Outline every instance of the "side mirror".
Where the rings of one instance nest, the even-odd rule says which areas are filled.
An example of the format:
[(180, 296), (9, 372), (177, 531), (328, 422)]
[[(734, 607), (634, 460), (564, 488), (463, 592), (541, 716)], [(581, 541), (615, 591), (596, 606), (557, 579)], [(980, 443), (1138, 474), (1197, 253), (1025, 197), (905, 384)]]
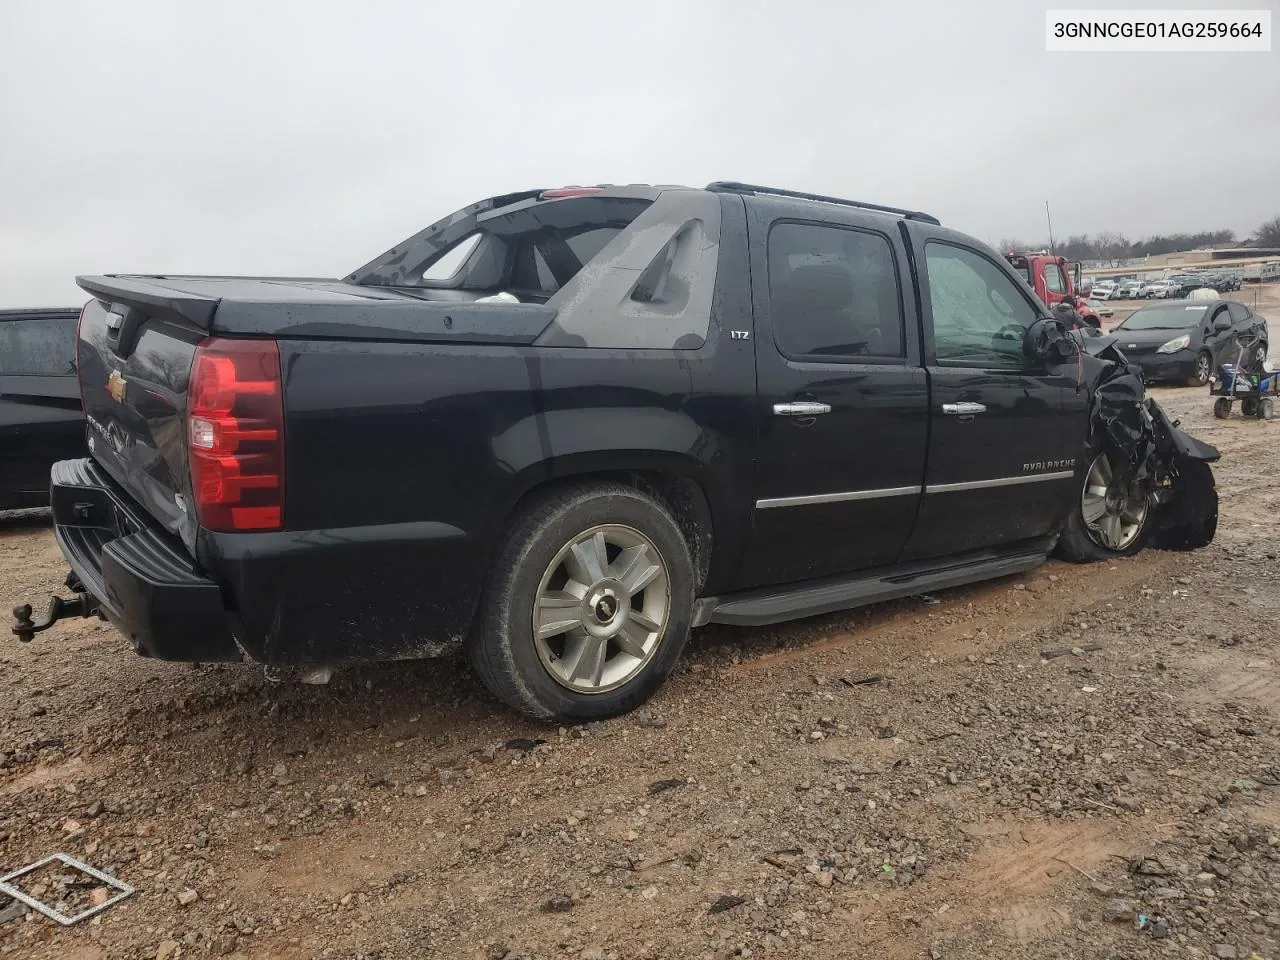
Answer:
[(1023, 353), (1029, 359), (1048, 364), (1062, 363), (1075, 356), (1076, 347), (1069, 335), (1065, 324), (1059, 319), (1046, 317), (1036, 321), (1027, 329), (1023, 343)]

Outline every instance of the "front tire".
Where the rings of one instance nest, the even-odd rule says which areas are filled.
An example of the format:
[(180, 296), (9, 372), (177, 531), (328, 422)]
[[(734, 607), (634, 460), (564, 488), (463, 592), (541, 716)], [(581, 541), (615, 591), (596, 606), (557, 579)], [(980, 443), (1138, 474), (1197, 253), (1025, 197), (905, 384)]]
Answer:
[(1212, 370), (1212, 357), (1208, 351), (1200, 351), (1197, 355), (1195, 362), (1192, 379), (1195, 384), (1201, 386), (1207, 385), (1210, 381)]
[(484, 685), (506, 705), (548, 721), (579, 722), (627, 713), (649, 699), (670, 674), (689, 636), (696, 582), (688, 544), (669, 512), (652, 497), (619, 483), (599, 483), (560, 491), (535, 501), (517, 517), (496, 561), (467, 650), (473, 666)]
[(1179, 465), (1179, 478), (1176, 486), (1177, 498), (1172, 505), (1164, 508), (1177, 511), (1175, 516), (1166, 520), (1161, 530), (1153, 535), (1151, 542), (1156, 548), (1183, 551), (1194, 550), (1209, 545), (1213, 540), (1217, 529), (1219, 500), (1210, 466), (1202, 461), (1184, 460)]
[(1058, 554), (1071, 561), (1083, 563), (1133, 555), (1141, 550), (1149, 535), (1154, 510), (1151, 498), (1134, 483), (1124, 490), (1117, 480), (1110, 456), (1105, 452), (1095, 454), (1086, 467), (1080, 486), (1080, 493), (1063, 528), (1058, 544)]

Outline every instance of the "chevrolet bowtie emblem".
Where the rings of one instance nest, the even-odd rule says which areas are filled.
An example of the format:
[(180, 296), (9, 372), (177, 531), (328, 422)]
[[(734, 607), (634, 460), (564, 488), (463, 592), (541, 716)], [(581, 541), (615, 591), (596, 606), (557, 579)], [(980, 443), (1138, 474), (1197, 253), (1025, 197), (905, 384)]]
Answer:
[(126, 380), (118, 370), (113, 370), (109, 376), (107, 383), (107, 390), (111, 397), (118, 403), (123, 403), (126, 389)]

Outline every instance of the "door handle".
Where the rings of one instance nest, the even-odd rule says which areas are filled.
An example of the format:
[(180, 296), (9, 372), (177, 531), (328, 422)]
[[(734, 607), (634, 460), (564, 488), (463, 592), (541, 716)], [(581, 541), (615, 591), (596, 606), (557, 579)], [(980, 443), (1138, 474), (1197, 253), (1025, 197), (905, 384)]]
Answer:
[(811, 417), (831, 412), (830, 405), (818, 402), (802, 401), (779, 403), (773, 405), (773, 412), (775, 416), (798, 417)]
[(942, 411), (944, 414), (960, 416), (970, 416), (986, 412), (986, 408), (984, 404), (973, 402), (958, 402), (956, 403), (946, 403), (942, 404)]

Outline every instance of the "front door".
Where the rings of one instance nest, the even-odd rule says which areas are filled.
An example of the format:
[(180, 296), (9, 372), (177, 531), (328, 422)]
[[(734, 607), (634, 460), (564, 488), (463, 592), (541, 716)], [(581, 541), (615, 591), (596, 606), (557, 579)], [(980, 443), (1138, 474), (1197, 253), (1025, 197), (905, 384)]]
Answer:
[(753, 535), (741, 572), (742, 586), (786, 583), (845, 573), (894, 562), (908, 538), (919, 502), (928, 430), (926, 378), (919, 362), (918, 325), (909, 286), (905, 248), (892, 220), (835, 208), (819, 222), (788, 219), (787, 207), (762, 197), (748, 201), (757, 350), (759, 438)]
[(1044, 312), (1005, 263), (947, 232), (914, 223), (909, 226), (921, 275), (926, 357), (930, 388), (930, 443), (920, 515), (902, 559), (931, 558), (1038, 537), (1057, 529), (1073, 499), (1078, 461), (1083, 455), (1084, 431), (1077, 404), (1066, 403), (1075, 392), (1074, 368), (1055, 373), (1023, 355), (1023, 332)]

